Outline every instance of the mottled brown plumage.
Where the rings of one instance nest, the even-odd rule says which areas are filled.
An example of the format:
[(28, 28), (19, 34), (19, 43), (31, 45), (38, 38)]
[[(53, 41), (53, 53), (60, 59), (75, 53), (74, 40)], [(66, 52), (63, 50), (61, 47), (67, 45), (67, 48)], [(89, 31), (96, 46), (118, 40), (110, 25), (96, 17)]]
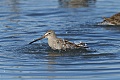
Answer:
[(67, 40), (61, 39), (62, 38), (57, 38), (57, 37), (54, 31), (53, 30), (49, 30), (40, 38), (36, 39), (28, 44), (32, 44), (32, 43), (42, 39), (44, 38), (48, 38), (48, 44), (52, 49), (57, 50), (63, 50), (70, 49), (74, 49), (85, 48), (83, 49), (88, 48), (86, 44), (87, 43), (82, 43), (82, 42), (78, 44), (73, 43)]
[(120, 13), (118, 13), (108, 18), (104, 17), (104, 21), (100, 24), (113, 25), (120, 25)]

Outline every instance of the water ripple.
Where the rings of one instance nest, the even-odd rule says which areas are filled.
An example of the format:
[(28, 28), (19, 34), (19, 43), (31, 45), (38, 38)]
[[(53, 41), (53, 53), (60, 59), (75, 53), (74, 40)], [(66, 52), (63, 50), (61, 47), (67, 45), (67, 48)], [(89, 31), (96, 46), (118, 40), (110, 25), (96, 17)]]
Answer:
[[(96, 80), (100, 79), (109, 80), (119, 80), (120, 68), (120, 44), (119, 46), (120, 40), (119, 38), (120, 34), (120, 26), (108, 26), (96, 25), (104, 19), (101, 17), (109, 17), (115, 13), (119, 12), (119, 4), (120, 0), (106, 0), (108, 1), (102, 0), (42, 0), (38, 1), (32, 0), (1, 0), (0, 5), (0, 11), (1, 9), (0, 16), (0, 43), (0, 79), (11, 79), (11, 80), (15, 79), (19, 80), (24, 79), (28, 80), (35, 79), (41, 80), (48, 79), (62, 79), (67, 80), (65, 79), (78, 80)], [(45, 34), (45, 32), (50, 29), (54, 30), (59, 38), (63, 38), (75, 43), (79, 43), (81, 41), (87, 43), (90, 49), (85, 50), (55, 51), (50, 48), (47, 43), (47, 38), (40, 41), (30, 45), (28, 43), (33, 40)]]

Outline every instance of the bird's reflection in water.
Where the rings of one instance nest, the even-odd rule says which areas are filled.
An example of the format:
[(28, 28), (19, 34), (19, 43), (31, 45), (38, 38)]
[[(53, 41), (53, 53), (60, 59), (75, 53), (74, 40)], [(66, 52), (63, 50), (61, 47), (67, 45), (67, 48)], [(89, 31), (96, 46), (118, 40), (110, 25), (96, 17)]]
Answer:
[(120, 32), (120, 25), (97, 25), (97, 26), (105, 28), (107, 30), (116, 31)]
[(68, 8), (72, 8), (85, 7), (89, 7), (91, 5), (95, 4), (96, 0), (58, 0), (60, 7)]
[[(45, 57), (48, 62), (46, 63), (48, 64), (47, 68), (49, 72), (54, 74), (57, 73), (59, 73), (57, 72), (61, 70), (62, 72), (64, 68), (65, 70), (67, 65), (68, 67), (70, 63), (72, 66), (72, 64), (75, 60), (76, 61), (77, 57), (76, 59), (73, 59), (78, 56), (79, 54), (79, 56), (83, 54), (84, 53), (79, 53), (82, 51), (77, 51), (75, 52), (74, 50), (70, 51), (58, 51), (48, 50), (48, 55)], [(46, 78), (52, 79), (58, 76), (49, 76)], [(59, 69), (58, 68), (59, 66)]]
[(58, 50), (54, 50), (50, 49), (48, 51), (48, 55), (53, 57), (57, 57), (61, 56), (66, 57), (72, 57), (70, 56), (74, 57), (72, 56), (78, 56), (79, 54), (79, 56), (83, 54), (88, 54), (86, 53), (91, 52), (86, 49), (80, 49), (66, 50), (67, 51), (61, 50), (62, 51)]

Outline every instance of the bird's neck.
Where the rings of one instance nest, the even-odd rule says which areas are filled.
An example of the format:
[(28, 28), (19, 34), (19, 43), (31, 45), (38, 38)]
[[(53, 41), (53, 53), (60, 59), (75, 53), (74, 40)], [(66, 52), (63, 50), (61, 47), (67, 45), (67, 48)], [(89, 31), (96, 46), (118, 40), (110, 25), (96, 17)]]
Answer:
[(48, 39), (50, 41), (58, 39), (57, 38), (57, 36), (50, 36)]
[(55, 49), (54, 45), (55, 46), (54, 44), (56, 43), (57, 37), (55, 36), (53, 37), (49, 37), (48, 40), (48, 45), (53, 49)]

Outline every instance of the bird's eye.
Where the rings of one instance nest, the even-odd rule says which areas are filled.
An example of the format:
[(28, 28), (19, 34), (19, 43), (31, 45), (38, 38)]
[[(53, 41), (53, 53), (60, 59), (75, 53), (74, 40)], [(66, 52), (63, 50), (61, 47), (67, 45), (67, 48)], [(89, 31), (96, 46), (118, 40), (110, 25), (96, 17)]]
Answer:
[(48, 34), (50, 34), (49, 32)]

